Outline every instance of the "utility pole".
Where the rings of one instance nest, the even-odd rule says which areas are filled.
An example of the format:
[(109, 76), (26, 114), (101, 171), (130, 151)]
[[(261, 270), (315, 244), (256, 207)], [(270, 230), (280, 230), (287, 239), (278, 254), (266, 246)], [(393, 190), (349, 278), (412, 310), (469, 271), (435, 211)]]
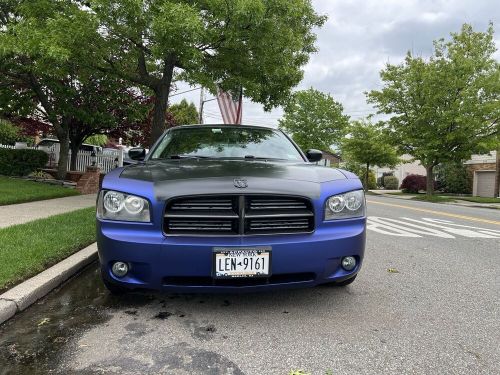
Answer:
[(200, 100), (199, 117), (199, 123), (202, 124), (203, 124), (203, 112), (205, 100), (204, 99), (204, 89), (205, 88), (201, 87), (200, 94)]

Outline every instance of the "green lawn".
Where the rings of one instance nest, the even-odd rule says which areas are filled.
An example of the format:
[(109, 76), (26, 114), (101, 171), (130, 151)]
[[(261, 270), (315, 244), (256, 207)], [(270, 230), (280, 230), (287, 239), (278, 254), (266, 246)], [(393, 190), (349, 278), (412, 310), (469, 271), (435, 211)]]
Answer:
[(477, 203), (499, 203), (500, 205), (500, 198), (477, 197), (471, 197), (467, 196), (469, 197), (453, 197), (453, 199), (467, 201)]
[(438, 195), (434, 195), (428, 196), (425, 194), (418, 194), (420, 195), (416, 195), (411, 199), (413, 200), (417, 200), (430, 202), (439, 203), (451, 202), (455, 199), (451, 199), (450, 197)]
[(65, 187), (51, 185), (44, 183), (29, 181), (17, 178), (12, 178), (0, 176), (0, 205), (4, 205), (27, 202), (77, 195), (79, 194), (75, 189), (63, 188)]
[(477, 203), (491, 204), (492, 203), (500, 203), (500, 198), (477, 197), (467, 196), (442, 195), (436, 195), (428, 196), (424, 194), (420, 194), (418, 195), (414, 195), (413, 200), (418, 200), (438, 203), (442, 203), (458, 201), (465, 201)]
[(77, 251), (95, 242), (95, 209), (91, 207), (22, 224), (0, 229), (0, 292), (40, 272)]

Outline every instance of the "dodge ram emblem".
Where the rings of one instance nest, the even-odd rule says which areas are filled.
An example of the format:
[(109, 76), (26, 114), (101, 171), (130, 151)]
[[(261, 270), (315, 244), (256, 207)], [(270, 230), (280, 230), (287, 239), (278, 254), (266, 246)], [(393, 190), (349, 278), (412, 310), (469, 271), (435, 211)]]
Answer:
[(244, 188), (248, 187), (247, 180), (245, 179), (235, 179), (233, 180), (235, 188)]

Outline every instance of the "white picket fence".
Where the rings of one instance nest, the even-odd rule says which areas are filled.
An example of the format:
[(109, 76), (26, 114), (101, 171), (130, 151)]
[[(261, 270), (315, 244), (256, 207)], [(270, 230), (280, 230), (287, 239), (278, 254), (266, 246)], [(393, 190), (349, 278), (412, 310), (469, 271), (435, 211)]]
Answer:
[[(106, 173), (115, 168), (123, 166), (123, 160), (124, 154), (123, 150), (106, 150), (106, 153), (95, 153), (95, 164), (100, 168), (102, 172)], [(78, 171), (85, 171), (86, 167), (94, 164), (93, 157), (93, 151), (79, 151), (77, 156), (76, 169)], [(68, 171), (70, 167), (71, 152), (70, 152), (68, 160)]]
[[(95, 153), (95, 165), (99, 166), (102, 172), (106, 173), (115, 168), (123, 166), (124, 150), (109, 150), (109, 149), (104, 152)], [(92, 151), (79, 151), (77, 156), (76, 171), (85, 171), (87, 166), (90, 166), (94, 164), (94, 158)], [(48, 167), (56, 167), (59, 159), (59, 145), (56, 144), (45, 150), (49, 156), (49, 160), (47, 164)], [(0, 148), (15, 149), (16, 146), (0, 144)], [(70, 151), (67, 165), (69, 171), (70, 169), (71, 151)], [(34, 147), (17, 147), (20, 148), (37, 149)]]

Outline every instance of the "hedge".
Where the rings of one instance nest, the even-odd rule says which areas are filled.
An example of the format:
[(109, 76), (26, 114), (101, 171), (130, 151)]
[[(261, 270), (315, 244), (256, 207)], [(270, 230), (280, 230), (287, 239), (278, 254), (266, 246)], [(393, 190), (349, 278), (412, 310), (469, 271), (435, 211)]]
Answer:
[(0, 175), (15, 176), (22, 176), (27, 175), (36, 170), (45, 166), (48, 161), (48, 155), (44, 151), (29, 149), (6, 149), (0, 148)]
[(388, 190), (397, 190), (399, 186), (399, 181), (396, 176), (392, 176), (388, 175), (390, 176), (384, 176), (383, 179), (384, 184), (384, 188)]

